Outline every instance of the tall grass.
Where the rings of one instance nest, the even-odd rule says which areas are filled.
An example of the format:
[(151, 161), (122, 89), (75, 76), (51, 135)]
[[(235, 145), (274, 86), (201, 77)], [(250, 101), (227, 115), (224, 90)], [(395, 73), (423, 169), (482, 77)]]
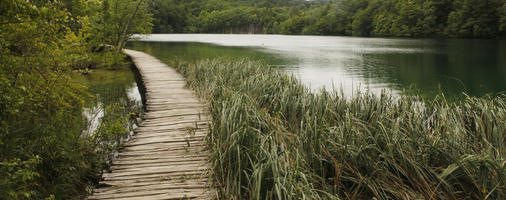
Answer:
[(209, 105), (212, 121), (208, 138), (211, 147), (213, 170), (223, 198), (236, 199), (368, 199), (372, 198), (383, 199), (506, 199), (505, 133), (506, 129), (506, 95), (490, 96), (480, 98), (468, 97), (458, 102), (447, 102), (443, 95), (427, 102), (411, 96), (392, 97), (386, 93), (379, 95), (360, 93), (350, 98), (344, 98), (341, 92), (324, 90), (314, 93), (295, 78), (277, 71), (257, 62), (221, 60), (206, 60), (195, 63), (171, 62), (187, 79), (188, 83)]

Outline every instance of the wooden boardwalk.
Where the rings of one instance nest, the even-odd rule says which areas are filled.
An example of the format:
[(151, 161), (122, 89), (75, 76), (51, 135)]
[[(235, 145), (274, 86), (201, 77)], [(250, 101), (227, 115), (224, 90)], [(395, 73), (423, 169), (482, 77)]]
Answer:
[(103, 174), (103, 180), (100, 184), (106, 186), (94, 190), (92, 195), (87, 199), (212, 199), (216, 199), (216, 191), (209, 180), (209, 172), (208, 153), (205, 149), (205, 137), (208, 132), (208, 124), (209, 119), (205, 109), (192, 90), (184, 88), (185, 80), (178, 72), (151, 56), (138, 51), (124, 50), (130, 56), (141, 74), (146, 91), (146, 111), (143, 121), (135, 131), (136, 133), (130, 141), (125, 143), (119, 153), (118, 157), (113, 161), (112, 172)]

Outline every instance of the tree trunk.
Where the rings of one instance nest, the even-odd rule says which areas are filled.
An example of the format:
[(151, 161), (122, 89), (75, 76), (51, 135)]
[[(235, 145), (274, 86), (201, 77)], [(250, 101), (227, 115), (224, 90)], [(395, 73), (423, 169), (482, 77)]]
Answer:
[(131, 17), (127, 20), (126, 25), (125, 27), (117, 48), (118, 52), (122, 52), (121, 51), (124, 46), (127, 39), (127, 35), (130, 24), (130, 23), (134, 18), (140, 6), (143, 1), (144, 0), (139, 0), (139, 1)]

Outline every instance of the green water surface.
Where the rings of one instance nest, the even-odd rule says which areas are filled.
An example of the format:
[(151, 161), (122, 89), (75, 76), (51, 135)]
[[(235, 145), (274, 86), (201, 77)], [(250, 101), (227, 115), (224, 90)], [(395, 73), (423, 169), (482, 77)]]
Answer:
[(374, 38), (306, 36), (253, 35), (174, 34), (155, 34), (144, 37), (139, 41), (129, 42), (128, 47), (148, 53), (166, 62), (177, 58), (192, 61), (203, 59), (223, 58), (228, 59), (245, 59), (260, 60), (285, 71), (292, 73), (300, 78), (302, 82), (315, 89), (326, 87), (342, 88), (346, 95), (351, 95), (357, 90), (367, 90), (375, 92), (385, 89), (398, 93), (407, 93), (431, 97), (442, 92), (449, 97), (457, 97), (465, 93), (472, 96), (478, 96), (501, 93), (506, 90), (506, 41), (502, 40), (442, 39), (396, 39)]
[(85, 86), (90, 96), (85, 99), (86, 106), (84, 114), (88, 121), (88, 127), (86, 131), (91, 134), (100, 126), (102, 117), (106, 114), (106, 107), (114, 107), (125, 116), (130, 113), (142, 114), (142, 98), (136, 82), (135, 74), (129, 66), (123, 66), (115, 70), (103, 69), (97, 69), (91, 70), (87, 73), (83, 73), (76, 71), (71, 75), (74, 81)]

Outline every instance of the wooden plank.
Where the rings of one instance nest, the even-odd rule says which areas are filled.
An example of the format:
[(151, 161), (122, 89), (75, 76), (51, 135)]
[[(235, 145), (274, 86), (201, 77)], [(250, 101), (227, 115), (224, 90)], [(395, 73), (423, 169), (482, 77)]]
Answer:
[(141, 74), (143, 83), (146, 89), (146, 112), (143, 117), (144, 121), (134, 130), (135, 134), (131, 141), (125, 142), (118, 153), (118, 157), (113, 161), (110, 173), (104, 173), (100, 185), (109, 186), (95, 189), (89, 199), (217, 199), (216, 190), (209, 178), (211, 173), (209, 159), (209, 153), (206, 142), (206, 137), (211, 119), (206, 111), (206, 107), (196, 96), (195, 92), (187, 88), (185, 80), (179, 73), (153, 57), (138, 51), (124, 50), (132, 59)]
[(191, 155), (185, 154), (176, 155), (178, 154), (174, 155), (171, 155), (163, 156), (163, 158), (157, 157), (159, 156), (154, 156), (152, 155), (134, 159), (123, 157), (119, 157), (112, 162), (115, 163), (137, 163), (156, 162), (161, 162), (165, 160), (163, 159), (171, 160), (186, 159), (190, 160), (195, 159), (208, 159), (207, 155), (203, 154), (201, 155), (197, 155), (189, 154)]
[(205, 112), (206, 110), (205, 108), (199, 107), (193, 105), (190, 105), (186, 106), (177, 106), (163, 107), (149, 108), (145, 109), (147, 110), (147, 113), (153, 112), (164, 111), (171, 111), (188, 110), (196, 110), (201, 112)]
[(150, 113), (146, 113), (144, 116), (145, 119), (149, 119), (164, 118), (175, 117), (191, 115), (195, 115), (200, 116), (209, 114), (205, 112), (186, 111), (182, 112), (168, 112)]
[(162, 119), (153, 119), (155, 118), (149, 119), (143, 119), (143, 121), (139, 124), (142, 125), (152, 123), (161, 123), (159, 122), (169, 123), (174, 121), (193, 120), (208, 120), (207, 116), (201, 114), (200, 116), (198, 115), (182, 115), (170, 117), (165, 117)]
[(189, 134), (184, 136), (178, 135), (170, 136), (160, 135), (162, 136), (142, 137), (133, 137), (133, 140), (127, 142), (124, 144), (138, 144), (155, 142), (161, 143), (170, 142), (174, 140), (178, 141), (183, 140), (190, 140), (194, 141), (201, 140), (205, 139), (206, 135), (202, 134), (198, 135), (193, 134)]
[(187, 105), (196, 106), (203, 106), (201, 102), (197, 101), (193, 101), (195, 102), (178, 102), (170, 103), (166, 103), (159, 105), (151, 104), (146, 106), (147, 108), (151, 108), (166, 107), (179, 106), (189, 106)]
[(173, 179), (169, 180), (165, 180), (164, 183), (161, 183), (157, 180), (143, 179), (133, 180), (119, 181), (115, 181), (103, 182), (106, 183), (104, 187), (94, 190), (97, 191), (109, 190), (113, 187), (139, 187), (152, 185), (163, 184), (189, 184), (187, 185), (194, 184), (208, 184), (207, 179), (207, 177), (197, 178), (193, 178), (189, 180), (186, 179), (186, 177), (173, 177)]
[[(148, 102), (147, 106), (154, 105), (164, 105), (177, 104), (182, 102), (180, 100), (162, 99), (156, 99), (158, 100), (150, 99), (145, 100)], [(188, 102), (196, 103), (200, 103), (200, 101), (196, 99), (188, 99), (184, 102), (190, 103)]]
[(146, 127), (150, 126), (155, 127), (160, 127), (169, 125), (184, 124), (194, 124), (196, 121), (197, 125), (198, 123), (200, 128), (201, 125), (209, 125), (210, 123), (208, 120), (204, 119), (199, 119), (198, 116), (194, 117), (192, 116), (185, 119), (176, 120), (167, 122), (166, 120), (155, 121), (144, 123), (139, 124), (138, 128), (139, 127)]
[(204, 140), (205, 138), (204, 134), (199, 136), (195, 136), (177, 137), (165, 137), (161, 138), (155, 137), (147, 138), (135, 139), (124, 144), (127, 145), (147, 145), (153, 143), (161, 143), (159, 144), (172, 143), (178, 141), (185, 141), (183, 142), (190, 141), (195, 142)]
[(162, 167), (166, 168), (173, 167), (187, 167), (195, 165), (206, 166), (207, 160), (205, 159), (198, 159), (196, 160), (173, 161), (168, 162), (170, 161), (152, 163), (132, 164), (122, 164), (114, 163), (115, 165), (111, 167), (111, 170), (117, 172), (121, 170), (125, 170), (140, 169), (154, 167)]
[[(162, 177), (165, 179), (170, 179), (171, 176), (177, 175), (179, 176), (190, 173), (195, 174), (195, 178), (196, 177), (206, 173), (205, 172), (206, 167), (201, 167), (199, 168), (193, 165), (191, 169), (187, 167), (183, 168), (167, 169), (162, 169), (154, 171), (149, 171), (145, 172), (141, 171), (126, 172), (118, 173), (109, 173), (105, 175), (108, 175), (104, 177), (104, 180), (128, 180), (142, 178), (151, 178)], [(162, 183), (163, 179), (159, 181)]]
[(113, 163), (115, 164), (111, 167), (118, 166), (130, 165), (145, 164), (164, 163), (169, 163), (192, 161), (198, 161), (207, 160), (208, 158), (204, 156), (199, 157), (195, 156), (196, 157), (192, 157), (168, 158), (146, 159), (142, 160), (131, 160), (133, 159), (125, 160), (115, 160)]
[[(197, 171), (195, 172), (189, 172), (178, 174), (173, 174), (169, 176), (160, 176), (146, 177), (131, 179), (133, 178), (121, 180), (119, 179), (106, 180), (101, 182), (102, 184), (106, 186), (125, 185), (138, 186), (156, 184), (168, 183), (168, 184), (173, 183), (179, 183), (190, 182), (188, 183), (199, 181), (208, 183), (208, 178), (209, 174), (205, 173), (202, 173), (202, 171)], [(160, 180), (163, 180), (162, 183)], [(191, 177), (191, 179), (188, 178)]]
[(188, 199), (197, 198), (204, 195), (209, 195), (209, 192), (207, 192), (207, 188), (200, 188), (198, 189), (168, 189), (148, 190), (133, 192), (126, 192), (115, 194), (102, 194), (98, 193), (94, 196), (98, 198), (89, 198), (92, 199), (115, 199), (126, 198), (131, 199), (133, 198), (138, 199), (144, 197), (147, 199), (154, 199), (154, 195), (162, 196), (163, 194), (164, 199)]
[(123, 149), (126, 151), (152, 150), (155, 149), (171, 151), (178, 150), (191, 151), (189, 150), (201, 147), (201, 149), (207, 145), (203, 144), (202, 145), (203, 141), (188, 141), (190, 142), (182, 141), (176, 141), (178, 142), (168, 143), (161, 143), (163, 144), (158, 143), (147, 145), (139, 145), (125, 146)]
[(168, 123), (164, 125), (150, 126), (139, 126), (136, 130), (135, 132), (151, 131), (170, 130), (186, 130), (186, 133), (192, 132), (197, 129), (201, 129), (209, 127), (207, 122), (198, 121), (196, 120), (192, 122), (191, 121), (171, 123)]
[(128, 143), (126, 143), (122, 146), (126, 147), (143, 146), (166, 146), (169, 144), (180, 145), (184, 146), (187, 145), (188, 147), (192, 144), (200, 144), (203, 139), (202, 137), (188, 137), (186, 138), (173, 139), (163, 140), (158, 140), (140, 141), (136, 141)]
[(123, 148), (121, 153), (119, 153), (119, 157), (149, 157), (158, 156), (156, 157), (175, 155), (182, 155), (189, 154), (202, 155), (198, 153), (205, 152), (206, 150), (206, 145), (201, 144), (197, 145), (194, 144), (189, 147), (185, 146), (166, 147), (162, 148), (158, 147), (153, 148), (146, 148), (146, 147), (134, 149), (129, 149), (132, 147), (129, 147)]
[(184, 133), (177, 134), (173, 132), (177, 132), (176, 131), (172, 131), (169, 133), (165, 132), (153, 133), (146, 132), (145, 134), (137, 134), (133, 136), (132, 135), (132, 140), (148, 138), (146, 139), (154, 138), (158, 138), (162, 139), (168, 137), (174, 137), (178, 136), (179, 137), (183, 134), (183, 135), (198, 136), (206, 136), (207, 134), (207, 130), (205, 129), (199, 129), (199, 131), (197, 131), (190, 133), (186, 130), (184, 130)]
[(151, 111), (144, 114), (144, 117), (148, 118), (159, 117), (182, 116), (187, 115), (193, 115), (191, 114), (198, 115), (205, 115), (208, 113), (207, 112), (201, 109), (172, 109), (174, 110), (169, 110)]
[(97, 193), (100, 193), (101, 195), (108, 194), (115, 194), (127, 192), (135, 192), (142, 191), (148, 189), (153, 189), (157, 190), (164, 189), (191, 189), (202, 188), (206, 188), (210, 187), (206, 185), (206, 182), (182, 182), (178, 183), (160, 184), (141, 185), (144, 187), (134, 186), (115, 186), (108, 188), (104, 188), (100, 190), (97, 190)]

